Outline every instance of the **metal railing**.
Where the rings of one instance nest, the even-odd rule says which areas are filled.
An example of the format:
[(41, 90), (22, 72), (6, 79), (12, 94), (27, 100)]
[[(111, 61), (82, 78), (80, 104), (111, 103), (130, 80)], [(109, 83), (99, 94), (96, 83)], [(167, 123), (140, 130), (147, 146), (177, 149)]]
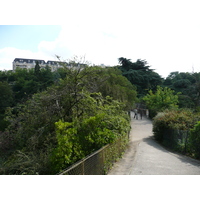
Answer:
[(77, 162), (59, 174), (60, 175), (102, 175), (106, 174), (116, 160), (121, 157), (126, 148), (126, 147), (128, 143), (128, 133), (127, 136), (123, 137), (119, 139), (115, 142), (107, 145), (95, 152), (81, 160)]
[(178, 151), (185, 153), (187, 153), (188, 140), (189, 132), (188, 130), (171, 129), (167, 129), (163, 131), (163, 142), (162, 142), (165, 146)]

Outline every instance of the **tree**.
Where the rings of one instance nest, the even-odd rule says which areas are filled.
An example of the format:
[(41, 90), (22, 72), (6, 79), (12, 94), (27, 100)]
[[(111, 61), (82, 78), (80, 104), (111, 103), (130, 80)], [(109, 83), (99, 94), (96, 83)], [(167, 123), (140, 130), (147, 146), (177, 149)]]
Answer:
[(38, 77), (40, 73), (40, 68), (39, 63), (40, 62), (36, 61), (35, 70), (35, 75)]
[(0, 111), (4, 111), (6, 107), (11, 106), (13, 102), (13, 95), (12, 90), (10, 86), (7, 82), (0, 82)]
[(14, 93), (15, 99), (15, 103), (17, 103), (25, 101), (29, 98), (34, 94), (38, 92), (40, 92), (46, 90), (47, 87), (51, 86), (54, 82), (54, 75), (49, 67), (39, 70), (37, 70), (37, 66), (35, 69), (25, 69), (17, 68), (15, 72), (13, 73), (14, 79), (14, 80), (12, 83), (12, 88)]
[(196, 73), (192, 74), (193, 78), (194, 76), (195, 82), (190, 88), (191, 88), (191, 91), (193, 91), (193, 100), (195, 104), (196, 109), (199, 110), (200, 108), (200, 73)]
[(127, 59), (122, 57), (118, 59), (121, 65), (119, 68), (122, 72), (123, 76), (125, 76), (131, 83), (137, 87), (138, 96), (141, 97), (142, 97), (146, 94), (149, 89), (152, 89), (153, 91), (156, 89), (155, 86), (160, 85), (162, 82), (162, 77), (161, 79), (160, 75), (153, 71), (153, 69), (150, 69), (150, 66), (148, 66), (146, 61), (144, 60), (139, 59), (134, 63), (129, 60), (131, 59)]
[[(0, 143), (5, 145), (0, 147), (0, 153), (1, 157), (5, 157), (5, 163), (1, 165), (0, 173), (9, 174), (53, 174), (58, 173), (63, 167), (67, 167), (67, 164), (71, 164), (91, 152), (112, 141), (117, 137), (129, 130), (129, 118), (126, 111), (127, 101), (134, 103), (134, 98), (136, 95), (134, 88), (126, 78), (119, 74), (119, 70), (109, 70), (100, 68), (86, 67), (76, 67), (77, 65), (68, 70), (66, 77), (55, 85), (50, 86), (45, 91), (35, 94), (25, 102), (7, 110), (7, 114), (6, 118), (10, 123), (6, 130), (5, 137), (0, 137)], [(109, 84), (110, 91), (104, 95), (101, 94), (104, 84)], [(117, 95), (112, 90), (111, 85), (115, 86), (114, 89), (120, 88)], [(133, 97), (128, 96), (133, 92)], [(111, 97), (114, 94), (115, 99)], [(69, 140), (69, 146), (66, 144)]]
[(132, 108), (137, 98), (137, 96), (136, 87), (130, 83), (130, 81), (122, 75), (122, 72), (118, 69), (113, 67), (111, 68), (92, 67), (88, 67), (90, 68), (85, 69), (85, 81), (86, 79), (85, 85), (90, 92), (100, 92), (104, 97), (109, 96), (113, 98), (115, 100), (122, 102), (126, 105), (126, 109), (129, 110)]
[(0, 82), (0, 131), (4, 131), (5, 127), (6, 129), (7, 124), (5, 120), (4, 119), (5, 115), (5, 111), (7, 107), (12, 106), (13, 100), (13, 93), (10, 86), (7, 82)]
[(166, 88), (163, 88), (159, 86), (157, 86), (157, 90), (154, 94), (151, 89), (148, 94), (144, 97), (143, 98), (148, 108), (154, 112), (160, 112), (166, 110), (164, 109), (178, 108), (178, 97), (179, 93), (175, 94), (174, 94), (175, 92), (169, 88), (165, 87)]
[(45, 68), (40, 70), (40, 74), (39, 87), (39, 91), (43, 91), (46, 90), (47, 87), (51, 86), (54, 82), (54, 74), (55, 73), (51, 72), (51, 68), (47, 66)]
[(123, 57), (120, 57), (118, 60), (119, 62), (122, 66), (122, 71), (123, 69), (127, 71), (131, 68), (132, 63), (131, 60), (132, 59), (127, 59)]
[(198, 99), (199, 99), (198, 95), (199, 91), (198, 93), (200, 87), (198, 85), (198, 73), (194, 73), (194, 74), (187, 72), (181, 72), (175, 71), (177, 72), (171, 72), (170, 74), (165, 80), (163, 84), (163, 85), (172, 89), (176, 92), (181, 92), (181, 94), (179, 96), (179, 106), (183, 108), (194, 108), (198, 106)]
[[(79, 160), (104, 146), (105, 145), (114, 142), (116, 139), (125, 134), (129, 131), (129, 120), (126, 113), (124, 112), (122, 104), (109, 98), (104, 99), (101, 94), (96, 93), (88, 95), (90, 94), (85, 93), (85, 98), (81, 100), (80, 105), (80, 110), (82, 110), (83, 114), (80, 118), (75, 117), (72, 122), (67, 122), (60, 120), (55, 123), (56, 127), (56, 136), (58, 141), (58, 145), (53, 151), (52, 164), (57, 172), (63, 170), (67, 166)], [(84, 104), (81, 103), (83, 100)], [(84, 108), (86, 105), (86, 109)]]
[(12, 83), (14, 80), (14, 72), (11, 70), (7, 70), (9, 71), (0, 71), (0, 81), (5, 82)]

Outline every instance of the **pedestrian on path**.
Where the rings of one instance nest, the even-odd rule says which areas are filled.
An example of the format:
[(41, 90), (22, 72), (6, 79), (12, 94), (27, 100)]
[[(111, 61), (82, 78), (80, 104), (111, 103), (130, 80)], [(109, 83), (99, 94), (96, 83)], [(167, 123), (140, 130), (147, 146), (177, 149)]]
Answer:
[(146, 117), (149, 118), (149, 111), (150, 110), (146, 109)]
[(136, 109), (134, 109), (134, 120), (135, 118), (138, 119), (138, 110)]

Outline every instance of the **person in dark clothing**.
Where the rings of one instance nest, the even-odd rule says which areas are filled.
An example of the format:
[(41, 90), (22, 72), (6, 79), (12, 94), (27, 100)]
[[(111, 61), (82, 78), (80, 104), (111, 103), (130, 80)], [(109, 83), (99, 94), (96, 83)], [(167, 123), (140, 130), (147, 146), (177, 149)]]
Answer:
[(136, 109), (134, 109), (134, 120), (135, 118), (138, 119), (138, 110)]

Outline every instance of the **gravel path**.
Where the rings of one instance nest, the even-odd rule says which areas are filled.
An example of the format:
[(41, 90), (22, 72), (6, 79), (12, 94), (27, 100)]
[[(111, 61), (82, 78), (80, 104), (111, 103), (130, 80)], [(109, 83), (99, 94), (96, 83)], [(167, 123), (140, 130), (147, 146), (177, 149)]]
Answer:
[[(132, 116), (131, 125), (130, 142), (129, 147), (123, 156), (119, 161), (115, 163), (113, 167), (107, 175), (200, 175), (200, 161), (178, 154), (170, 152), (157, 143), (153, 138), (152, 129), (152, 122), (147, 118), (135, 120)], [(130, 114), (133, 116), (133, 113)]]

